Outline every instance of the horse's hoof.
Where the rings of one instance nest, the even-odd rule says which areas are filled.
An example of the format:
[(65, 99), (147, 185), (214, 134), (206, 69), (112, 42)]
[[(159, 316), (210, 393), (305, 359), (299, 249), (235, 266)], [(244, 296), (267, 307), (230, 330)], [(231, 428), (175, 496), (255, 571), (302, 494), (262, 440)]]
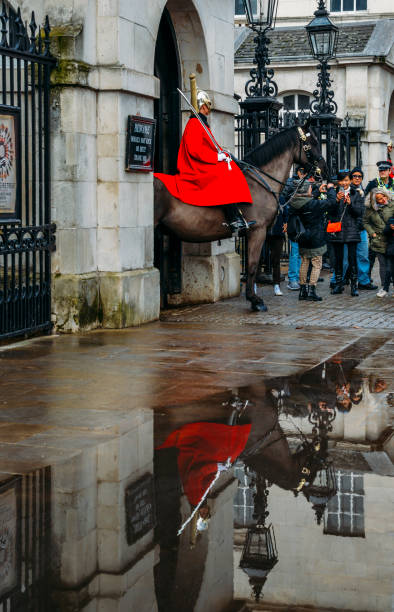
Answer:
[(265, 312), (268, 310), (267, 306), (263, 303), (256, 303), (252, 304), (252, 311), (257, 312)]

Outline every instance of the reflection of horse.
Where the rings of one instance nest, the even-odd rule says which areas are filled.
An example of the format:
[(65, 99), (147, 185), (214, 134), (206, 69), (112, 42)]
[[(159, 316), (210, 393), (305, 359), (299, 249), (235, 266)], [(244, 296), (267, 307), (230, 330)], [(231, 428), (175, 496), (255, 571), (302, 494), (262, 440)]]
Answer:
[[(306, 131), (310, 128), (306, 124), (303, 129), (294, 127), (277, 134), (247, 156), (247, 161), (256, 166), (261, 172), (256, 171), (256, 176), (248, 172), (246, 177), (254, 203), (252, 207), (247, 204), (238, 206), (247, 220), (257, 220), (255, 224), (248, 234), (248, 263), (246, 293), (246, 298), (251, 302), (253, 310), (266, 310), (263, 299), (257, 296), (255, 286), (255, 279), (259, 260), (267, 229), (274, 219), (278, 209), (278, 195), (288, 177), (293, 163), (298, 163), (310, 170), (317, 166), (326, 173), (326, 163), (322, 157), (318, 141), (312, 130)], [(201, 243), (228, 238), (232, 235), (226, 226), (222, 207), (202, 207), (188, 205), (173, 197), (160, 180), (155, 179), (155, 226), (161, 223), (171, 230), (183, 241)]]

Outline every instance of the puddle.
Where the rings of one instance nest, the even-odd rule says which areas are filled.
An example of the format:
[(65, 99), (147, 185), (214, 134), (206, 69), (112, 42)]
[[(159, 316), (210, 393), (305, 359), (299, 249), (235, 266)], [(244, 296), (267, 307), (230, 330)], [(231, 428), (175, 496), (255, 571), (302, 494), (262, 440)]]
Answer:
[(0, 610), (111, 612), (115, 611), (206, 612), (253, 610), (253, 601), (264, 598), (264, 609), (288, 609), (390, 611), (392, 598), (392, 511), (394, 499), (393, 380), (378, 371), (364, 368), (365, 357), (383, 347), (383, 339), (364, 339), (324, 362), (298, 375), (262, 379), (256, 384), (233, 388), (189, 404), (108, 412), (99, 409), (65, 420), (65, 414), (54, 412), (47, 427), (20, 424), (13, 435), (12, 455), (7, 449), (8, 426), (1, 427), (0, 473)]

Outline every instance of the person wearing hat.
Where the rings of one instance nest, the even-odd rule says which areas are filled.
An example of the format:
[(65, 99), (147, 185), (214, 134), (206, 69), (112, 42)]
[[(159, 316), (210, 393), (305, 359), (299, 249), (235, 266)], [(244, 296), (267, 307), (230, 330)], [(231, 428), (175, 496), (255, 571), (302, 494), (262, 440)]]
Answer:
[[(377, 189), (372, 192), (370, 201), (366, 201), (366, 208), (363, 221), (365, 228), (369, 235), (371, 251), (375, 254), (379, 262), (379, 266), (380, 278), (382, 287), (377, 294), (378, 297), (385, 297), (388, 293), (385, 288), (387, 285), (387, 275), (391, 276), (391, 271), (386, 257), (387, 239), (385, 232), (389, 221), (394, 215), (394, 193), (391, 199), (388, 192), (384, 189)], [(388, 285), (391, 280), (388, 279)]]
[[(362, 227), (360, 234), (361, 241), (357, 244), (356, 254), (357, 256), (358, 278), (358, 290), (376, 290), (378, 287), (372, 283), (370, 276), (369, 244), (367, 231)], [(351, 172), (351, 184), (355, 189), (359, 191), (360, 195), (364, 198), (365, 194), (362, 184), (364, 173), (360, 167), (356, 166)], [(344, 274), (346, 274), (347, 262), (347, 256), (345, 256), (346, 261), (344, 263)]]
[[(293, 198), (289, 207), (289, 228), (291, 224), (291, 217), (296, 216), (300, 219), (305, 231), (298, 238), (299, 251), (301, 256), (299, 300), (321, 301), (323, 299), (315, 292), (322, 265), (322, 256), (327, 250), (325, 227), (325, 214), (336, 204), (336, 193), (333, 184), (323, 184), (319, 186), (309, 184), (307, 193), (298, 194)], [(307, 282), (308, 270), (310, 263), (312, 267), (308, 287)]]
[(379, 176), (369, 182), (365, 190), (365, 196), (367, 196), (372, 190), (377, 189), (385, 189), (390, 192), (394, 193), (394, 179), (390, 175), (391, 170), (392, 166), (390, 161), (378, 161), (377, 164)]
[(246, 221), (238, 208), (238, 204), (253, 203), (248, 184), (240, 168), (232, 161), (231, 156), (216, 143), (208, 123), (208, 117), (211, 111), (212, 103), (206, 92), (199, 90), (197, 96), (198, 118), (192, 114), (185, 128), (178, 153), (177, 168), (177, 175), (170, 175), (156, 172), (154, 176), (164, 183), (171, 195), (185, 203), (195, 206), (221, 206), (228, 226), (233, 233), (244, 232), (254, 225), (255, 221)]

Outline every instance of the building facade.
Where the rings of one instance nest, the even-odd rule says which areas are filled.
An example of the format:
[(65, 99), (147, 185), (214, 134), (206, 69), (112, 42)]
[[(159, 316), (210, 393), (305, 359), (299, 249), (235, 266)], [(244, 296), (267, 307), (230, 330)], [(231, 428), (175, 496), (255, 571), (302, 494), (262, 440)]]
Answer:
[[(52, 319), (57, 330), (67, 332), (98, 327), (116, 328), (137, 325), (158, 318), (160, 309), (160, 254), (155, 252), (153, 172), (125, 171), (126, 134), (129, 115), (157, 120), (155, 169), (174, 173), (176, 167), (176, 155), (183, 128), (189, 116), (187, 108), (180, 105), (176, 87), (186, 91), (190, 89), (189, 74), (196, 73), (198, 86), (207, 90), (213, 101), (212, 127), (218, 141), (227, 148), (233, 147), (233, 116), (237, 109), (233, 96), (233, 6), (223, 0), (207, 3), (201, 0), (162, 0), (115, 2), (100, 0), (55, 2), (51, 0), (10, 0), (9, 5), (15, 11), (21, 9), (23, 22), (29, 22), (32, 9), (41, 21), (47, 13), (51, 26), (51, 48), (58, 61), (51, 75), (51, 202), (52, 220), (56, 225), (56, 251), (52, 256)], [(166, 295), (164, 302), (213, 301), (239, 292), (239, 258), (234, 253), (233, 240), (228, 240), (218, 244), (176, 246), (182, 254), (178, 262), (182, 279), (174, 297)]]
[[(342, 119), (348, 117), (349, 127), (362, 127), (362, 159), (364, 172), (369, 179), (376, 176), (376, 161), (386, 158), (386, 144), (394, 135), (394, 13), (392, 3), (388, 0), (373, 2), (369, 0), (328, 0), (327, 7), (331, 12), (330, 17), (339, 28), (339, 35), (336, 59), (330, 60), (332, 84), (338, 109), (337, 116)], [(317, 81), (317, 65), (310, 52), (305, 26), (312, 18), (318, 4), (312, 0), (297, 2), (279, 0), (275, 31), (269, 33), (271, 66), (275, 72), (274, 79), (278, 86), (278, 98), (283, 104), (285, 109), (296, 113), (300, 110), (307, 110), (314, 97)], [(246, 19), (241, 15), (242, 2), (235, 2), (235, 92), (245, 98), (244, 86), (249, 77), (249, 71), (253, 64), (254, 53), (253, 36), (244, 25)]]

